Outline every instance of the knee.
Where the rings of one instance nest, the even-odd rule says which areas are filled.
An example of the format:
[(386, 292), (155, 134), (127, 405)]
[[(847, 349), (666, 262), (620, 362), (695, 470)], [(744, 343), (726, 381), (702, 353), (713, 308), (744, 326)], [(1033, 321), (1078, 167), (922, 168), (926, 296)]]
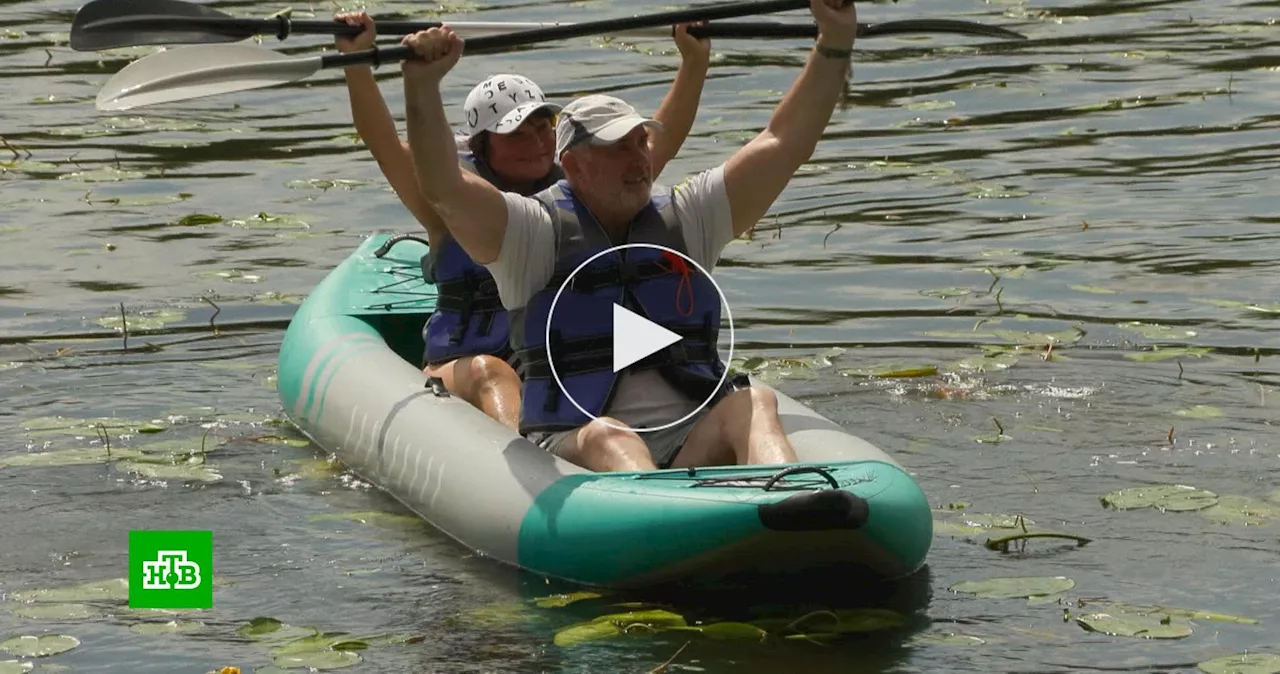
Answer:
[(627, 425), (615, 419), (607, 417), (599, 417), (586, 425), (580, 433), (580, 444), (585, 449), (598, 450), (617, 445), (621, 441), (625, 441), (638, 436)]
[(778, 405), (777, 397), (775, 391), (755, 386), (733, 392), (727, 399), (735, 406), (745, 410), (771, 412), (776, 413)]
[(508, 363), (496, 357), (489, 355), (485, 355), (472, 358), (469, 366), (471, 378), (481, 386), (499, 384), (509, 380), (514, 381), (518, 379), (514, 371)]

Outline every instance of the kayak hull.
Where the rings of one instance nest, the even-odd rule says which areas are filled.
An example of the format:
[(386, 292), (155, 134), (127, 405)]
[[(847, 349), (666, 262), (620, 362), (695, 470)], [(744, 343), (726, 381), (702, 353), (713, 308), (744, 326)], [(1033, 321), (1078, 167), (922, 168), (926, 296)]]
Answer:
[(923, 566), (932, 538), (932, 518), (926, 498), (907, 471), (886, 453), (776, 390), (782, 423), (801, 461), (787, 466), (732, 466), (625, 473), (593, 473), (553, 456), (460, 399), (433, 389), (421, 369), (421, 328), (434, 307), (434, 289), (423, 281), (419, 262), (427, 247), (416, 240), (398, 240), (382, 258), (375, 253), (391, 236), (372, 235), (319, 284), (299, 308), (286, 333), (279, 355), (278, 390), (286, 415), (304, 433), (355, 472), (470, 549), (504, 563), (555, 579), (596, 587), (633, 588), (675, 584), (702, 587), (817, 574), (886, 579), (910, 575)]

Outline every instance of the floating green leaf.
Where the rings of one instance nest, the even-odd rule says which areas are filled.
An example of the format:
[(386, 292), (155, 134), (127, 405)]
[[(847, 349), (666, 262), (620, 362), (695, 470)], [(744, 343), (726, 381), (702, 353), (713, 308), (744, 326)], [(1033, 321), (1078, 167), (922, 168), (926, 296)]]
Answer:
[(1074, 587), (1076, 583), (1069, 578), (1059, 576), (1057, 577), (1020, 577), (996, 578), (978, 581), (961, 581), (954, 584), (949, 588), (954, 592), (971, 594), (986, 598), (1026, 598), (1039, 595), (1049, 595), (1064, 592)]
[(219, 215), (213, 214), (196, 213), (185, 216), (179, 219), (177, 224), (181, 226), (196, 226), (212, 224), (222, 222), (223, 218)]
[(222, 480), (222, 475), (205, 465), (198, 455), (191, 457), (197, 460), (173, 464), (140, 462), (132, 460), (120, 462), (116, 464), (117, 469), (127, 472), (135, 473), (143, 477), (158, 480), (174, 480), (208, 482), (216, 482)]
[(1117, 291), (1107, 288), (1099, 286), (1087, 285), (1069, 285), (1070, 288), (1077, 291), (1098, 294), (1116, 294)]
[(581, 591), (567, 594), (559, 594), (535, 599), (534, 604), (540, 608), (549, 608), (564, 607), (576, 602), (586, 600), (598, 598), (602, 596), (601, 594), (594, 592)]
[(130, 630), (138, 634), (147, 635), (155, 635), (190, 632), (197, 631), (203, 628), (203, 623), (197, 621), (181, 620), (174, 620), (162, 623), (154, 622), (138, 623), (130, 626)]
[(622, 634), (622, 630), (611, 622), (588, 622), (569, 626), (556, 631), (552, 642), (557, 646), (565, 648), (588, 642), (615, 637)]
[(33, 663), (29, 662), (14, 660), (8, 660), (6, 661), (0, 661), (0, 674), (24, 674), (31, 671), (34, 667)]
[(952, 371), (963, 371), (984, 372), (1004, 370), (1016, 365), (1019, 360), (1017, 356), (1011, 353), (997, 353), (993, 354), (982, 354), (966, 357), (947, 368)]
[(162, 308), (139, 311), (132, 315), (127, 315), (123, 321), (121, 315), (117, 312), (98, 318), (94, 322), (103, 327), (116, 330), (122, 330), (122, 325), (127, 324), (128, 331), (132, 334), (137, 332), (157, 330), (162, 328), (166, 325), (184, 320), (186, 316), (185, 311), (174, 308)]
[(1177, 415), (1188, 418), (1199, 419), (1206, 419), (1215, 418), (1223, 416), (1223, 412), (1220, 408), (1212, 406), (1198, 404), (1186, 409), (1178, 410), (1173, 413)]
[(1104, 607), (1107, 612), (1152, 615), (1160, 617), (1177, 617), (1189, 619), (1241, 624), (1258, 624), (1257, 620), (1252, 618), (1201, 610), (1176, 607), (1133, 605), (1107, 600), (1089, 600), (1086, 605)]
[(930, 100), (928, 101), (921, 101), (909, 103), (905, 106), (907, 110), (922, 111), (928, 111), (946, 109), (955, 107), (956, 102), (948, 100)]
[(1056, 345), (1077, 342), (1085, 333), (1077, 328), (1069, 330), (1052, 333), (1036, 333), (1027, 331), (1005, 330), (997, 330), (991, 331), (994, 335), (1007, 341), (1022, 345), (1046, 346), (1051, 344)]
[(839, 372), (845, 376), (889, 379), (887, 378), (912, 378), (932, 376), (938, 374), (938, 367), (930, 365), (895, 364), (883, 364), (883, 365), (844, 369)]
[(919, 291), (920, 295), (945, 299), (948, 298), (969, 295), (973, 293), (972, 288), (952, 287), (929, 289)]
[(708, 638), (719, 640), (748, 640), (761, 641), (768, 635), (766, 631), (754, 625), (740, 622), (722, 622), (705, 625), (689, 626), (677, 626), (666, 628), (673, 631), (681, 631), (694, 632)]
[(273, 665), (285, 669), (308, 668), (312, 670), (326, 670), (346, 668), (360, 663), (362, 659), (358, 653), (350, 651), (328, 650), (288, 655), (278, 655), (273, 658)]
[(1117, 324), (1118, 328), (1138, 333), (1150, 339), (1179, 339), (1197, 336), (1196, 332), (1192, 330), (1175, 328), (1158, 324), (1154, 324), (1130, 321)]
[(249, 284), (261, 282), (265, 278), (261, 275), (236, 269), (229, 270), (209, 270), (194, 272), (193, 276), (199, 278), (213, 279), (222, 280), (230, 283), (245, 284)]
[(1183, 623), (1142, 614), (1110, 613), (1092, 613), (1075, 616), (1077, 623), (1088, 630), (1116, 636), (1121, 636), (1160, 639), (1173, 639), (1184, 638), (1193, 634), (1190, 626)]
[(1216, 523), (1227, 525), (1259, 526), (1267, 524), (1271, 518), (1280, 513), (1280, 509), (1259, 500), (1243, 496), (1229, 495), (1222, 495), (1215, 505), (1200, 511), (1202, 516)]
[(71, 172), (58, 176), (58, 180), (73, 180), (81, 182), (114, 182), (142, 178), (146, 176), (145, 172), (128, 170), (112, 167), (105, 167), (97, 169)]
[(236, 633), (240, 636), (256, 640), (272, 642), (281, 642), (313, 636), (317, 634), (316, 629), (291, 626), (271, 617), (255, 617), (246, 624), (236, 629)]
[(311, 445), (310, 441), (305, 438), (293, 437), (271, 434), (273, 435), (263, 435), (252, 438), (254, 441), (267, 444), (283, 445), (293, 447), (306, 447)]
[(103, 601), (126, 601), (128, 597), (128, 582), (124, 579), (108, 579), (110, 580), (94, 581), (77, 585), (46, 589), (37, 589), (17, 591), (8, 596), (12, 600), (22, 602), (80, 602)]
[(292, 189), (309, 188), (319, 189), (325, 191), (335, 188), (341, 188), (349, 191), (357, 187), (373, 184), (372, 180), (337, 179), (312, 179), (288, 181), (285, 186)]
[(253, 229), (305, 229), (311, 227), (308, 223), (302, 220), (297, 215), (285, 214), (271, 215), (260, 211), (258, 214), (247, 218), (229, 220), (227, 224), (234, 227)]
[(1159, 361), (1183, 357), (1191, 357), (1200, 358), (1212, 352), (1212, 347), (1169, 347), (1153, 346), (1150, 351), (1124, 353), (1124, 357), (1131, 360), (1146, 362)]
[(101, 616), (99, 611), (91, 606), (77, 603), (50, 603), (25, 605), (12, 609), (13, 614), (25, 618), (36, 620), (64, 621), (79, 620)]
[(1153, 507), (1163, 511), (1173, 511), (1178, 512), (1200, 510), (1215, 505), (1218, 501), (1217, 495), (1211, 492), (1184, 485), (1170, 485), (1169, 484), (1128, 488), (1112, 492), (1102, 497), (1102, 505), (1123, 510)]
[(88, 447), (44, 452), (22, 453), (0, 458), (0, 467), (43, 467), (85, 465), (96, 464), (111, 460), (129, 459), (141, 456), (139, 452), (126, 448), (115, 448), (108, 454), (106, 447)]
[(1280, 674), (1280, 656), (1266, 653), (1251, 653), (1226, 656), (1199, 663), (1197, 667), (1207, 674)]
[(0, 641), (0, 650), (21, 657), (44, 657), (61, 653), (71, 650), (80, 645), (79, 639), (65, 635), (46, 635), (36, 636), (24, 635)]

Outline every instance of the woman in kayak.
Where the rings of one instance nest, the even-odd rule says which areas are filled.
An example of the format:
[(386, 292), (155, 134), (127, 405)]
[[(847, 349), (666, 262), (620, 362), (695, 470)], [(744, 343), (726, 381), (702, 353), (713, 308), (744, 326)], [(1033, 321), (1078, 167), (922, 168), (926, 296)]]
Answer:
[[(402, 202), (426, 230), (431, 252), (423, 263), (425, 277), (437, 286), (437, 307), (424, 329), (426, 375), (440, 378), (446, 389), (512, 429), (519, 427), (521, 386), (508, 342), (508, 319), (490, 272), (467, 256), (419, 190), (408, 143), (401, 139), (369, 65), (344, 68), (355, 128)], [(561, 107), (546, 101), (541, 89), (530, 79), (516, 75), (495, 75), (475, 86), (464, 104), (465, 133), (456, 137), (461, 165), (503, 190), (528, 196), (540, 191), (564, 177), (555, 157), (555, 115)], [(691, 24), (681, 24), (672, 31), (682, 59), (681, 67), (655, 116), (665, 130), (651, 135), (652, 174), (655, 178), (678, 152), (692, 126), (709, 65), (710, 43), (687, 34)], [(376, 36), (374, 20), (363, 11), (336, 14), (335, 20), (365, 28), (357, 36), (337, 36), (336, 45), (340, 52), (373, 48)]]

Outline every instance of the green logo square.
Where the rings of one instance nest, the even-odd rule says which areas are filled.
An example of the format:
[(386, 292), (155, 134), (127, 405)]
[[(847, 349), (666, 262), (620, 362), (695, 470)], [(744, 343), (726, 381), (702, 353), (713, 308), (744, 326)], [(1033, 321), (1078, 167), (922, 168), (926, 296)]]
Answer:
[(129, 607), (160, 609), (212, 609), (212, 531), (184, 530), (135, 530), (129, 532)]

